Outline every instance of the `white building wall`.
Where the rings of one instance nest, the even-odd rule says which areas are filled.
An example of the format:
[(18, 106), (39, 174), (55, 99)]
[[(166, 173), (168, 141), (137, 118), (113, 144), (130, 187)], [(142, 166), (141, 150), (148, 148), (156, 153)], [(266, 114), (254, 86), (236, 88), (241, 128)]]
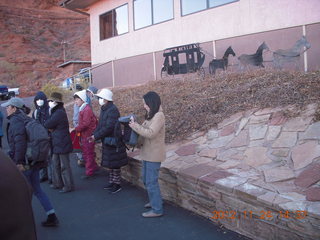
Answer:
[[(174, 0), (174, 19), (169, 21), (134, 31), (133, 22), (133, 1), (123, 0), (103, 0), (93, 5), (92, 5), (89, 11), (90, 15), (91, 33), (91, 48), (92, 64), (97, 64), (109, 61), (162, 50), (169, 47), (197, 42), (204, 42), (262, 32), (320, 22), (320, 0), (243, 0), (181, 17), (180, 9), (180, 0)], [(128, 2), (129, 20), (129, 32), (125, 34), (101, 41), (100, 42), (99, 15), (109, 11)]]

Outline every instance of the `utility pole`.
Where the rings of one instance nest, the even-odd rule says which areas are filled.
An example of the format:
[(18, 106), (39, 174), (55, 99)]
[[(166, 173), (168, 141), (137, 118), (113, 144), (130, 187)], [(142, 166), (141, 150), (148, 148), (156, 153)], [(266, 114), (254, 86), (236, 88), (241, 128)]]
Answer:
[(68, 44), (70, 43), (64, 40), (60, 43), (62, 44), (63, 52), (63, 57), (65, 63), (66, 61), (66, 48), (67, 44)]

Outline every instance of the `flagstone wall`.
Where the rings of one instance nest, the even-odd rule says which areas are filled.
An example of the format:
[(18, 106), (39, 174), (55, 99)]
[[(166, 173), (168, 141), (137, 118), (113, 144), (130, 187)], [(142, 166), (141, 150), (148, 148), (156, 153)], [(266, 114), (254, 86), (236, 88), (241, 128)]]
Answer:
[[(314, 122), (314, 117), (317, 107), (315, 103), (299, 111), (295, 107), (291, 106), (285, 108), (265, 109), (261, 110), (255, 109), (245, 112), (238, 113), (225, 120), (206, 133), (197, 133), (185, 141), (167, 146), (167, 157), (161, 168), (160, 175), (161, 190), (164, 198), (226, 227), (254, 239), (320, 239), (320, 122)], [(132, 159), (127, 167), (123, 168), (123, 177), (127, 180), (142, 187), (142, 183), (140, 179), (141, 163), (138, 150), (130, 154)]]

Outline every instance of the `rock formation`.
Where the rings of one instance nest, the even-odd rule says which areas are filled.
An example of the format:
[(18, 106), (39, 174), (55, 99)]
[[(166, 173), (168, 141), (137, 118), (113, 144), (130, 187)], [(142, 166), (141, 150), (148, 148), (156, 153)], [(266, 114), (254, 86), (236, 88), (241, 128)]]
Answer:
[(67, 77), (63, 73), (63, 69), (56, 67), (66, 61), (75, 60), (81, 60), (86, 61), (90, 60), (90, 39), (89, 18), (85, 15), (77, 13), (61, 8), (57, 5), (59, 1), (55, 0), (48, 0), (44, 1), (36, 0), (26, 0), (22, 1), (14, 0), (5, 0), (0, 2), (0, 83), (6, 84), (10, 87), (20, 87), (20, 91), (24, 96), (31, 95), (47, 83), (51, 81), (57, 84)]

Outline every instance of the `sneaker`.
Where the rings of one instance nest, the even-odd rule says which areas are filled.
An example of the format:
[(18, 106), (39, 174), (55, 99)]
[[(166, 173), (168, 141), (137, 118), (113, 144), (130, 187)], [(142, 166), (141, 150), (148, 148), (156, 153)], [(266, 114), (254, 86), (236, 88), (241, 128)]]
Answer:
[(39, 179), (40, 183), (47, 181), (49, 179), (47, 177), (43, 177)]
[(85, 167), (85, 162), (82, 160), (78, 160), (77, 163), (79, 167)]
[(62, 189), (58, 192), (61, 193), (68, 193), (72, 191), (72, 189), (66, 190), (67, 189)]
[(117, 184), (114, 184), (110, 190), (109, 188), (109, 192), (113, 194), (118, 192), (122, 190), (121, 185)]
[(112, 189), (112, 188), (114, 184), (115, 183), (108, 183), (108, 185), (104, 186), (103, 189), (108, 190)]
[(57, 218), (55, 213), (51, 213), (53, 214), (49, 214), (46, 221), (42, 222), (42, 226), (47, 227), (55, 227), (59, 225), (59, 221), (58, 218)]
[(145, 204), (144, 207), (145, 208), (151, 208), (151, 206), (150, 202), (149, 202)]
[(96, 176), (92, 175), (82, 175), (80, 178), (84, 180), (92, 179)]
[(142, 216), (146, 218), (159, 217), (163, 215), (164, 214), (160, 214), (153, 212), (151, 209), (150, 211), (142, 213)]
[(57, 189), (61, 189), (63, 187), (54, 186), (56, 185), (52, 184), (51, 183), (50, 188)]

